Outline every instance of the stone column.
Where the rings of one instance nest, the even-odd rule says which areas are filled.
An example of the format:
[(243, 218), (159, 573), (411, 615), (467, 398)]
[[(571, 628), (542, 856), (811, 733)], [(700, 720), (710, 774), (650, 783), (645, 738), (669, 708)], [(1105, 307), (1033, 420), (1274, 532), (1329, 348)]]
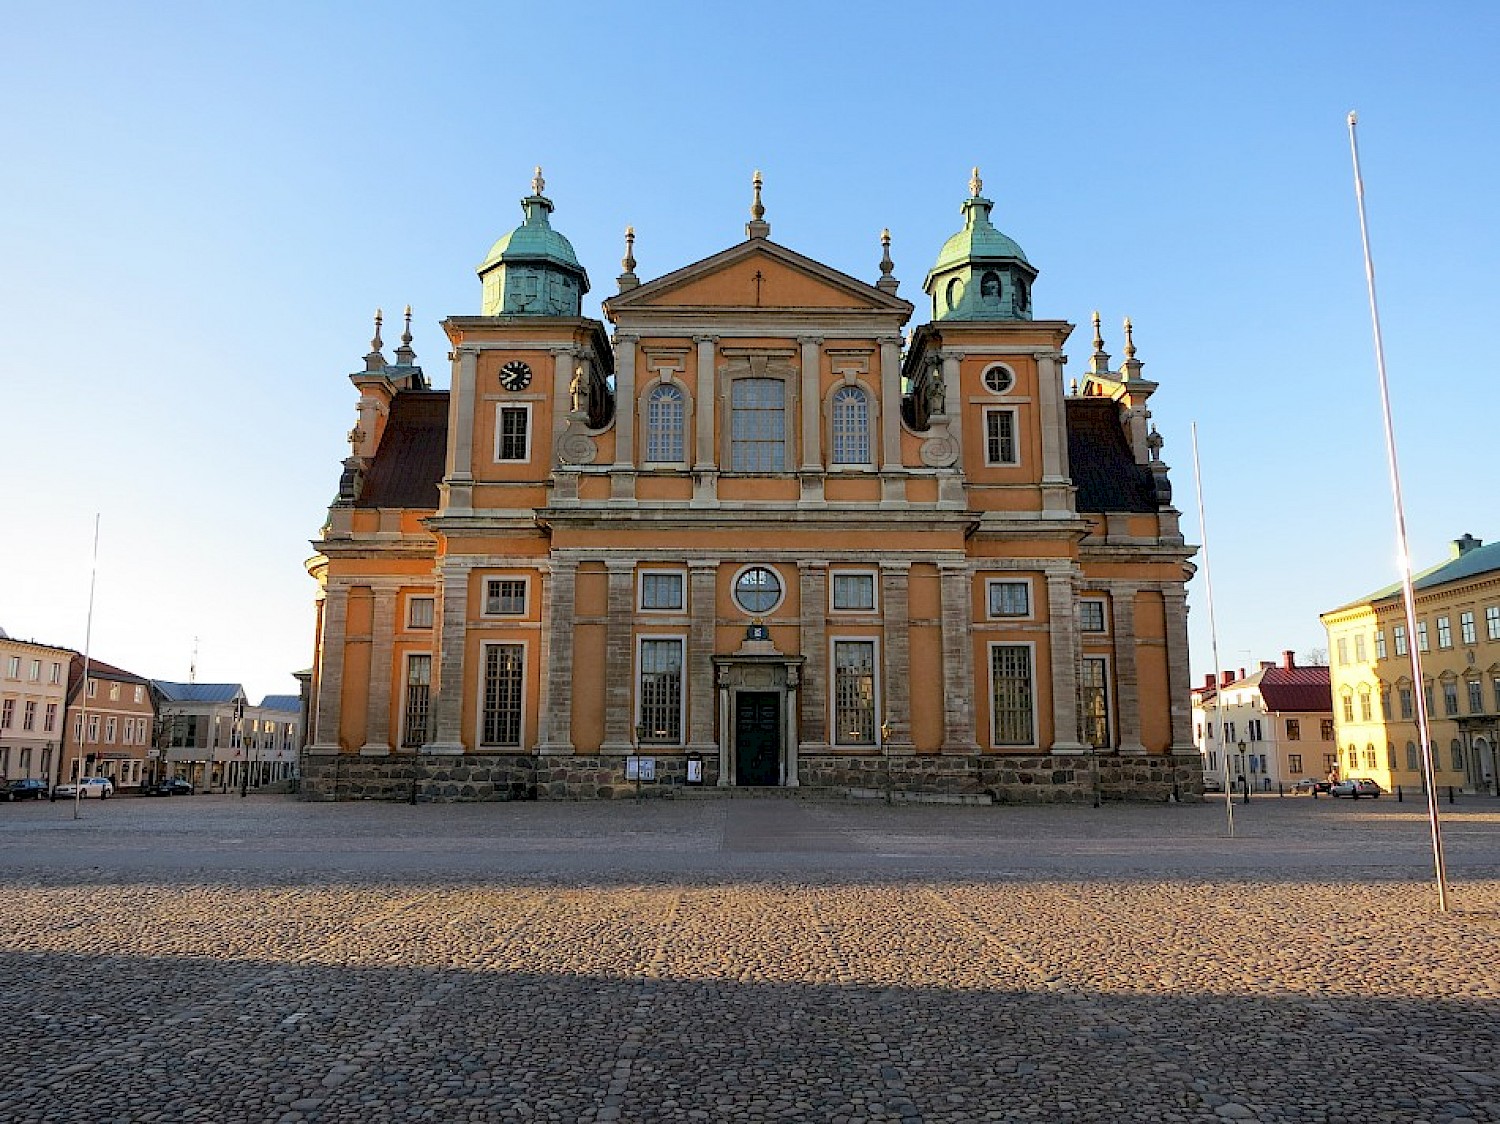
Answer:
[(799, 775), (799, 757), (798, 724), (797, 719), (799, 687), (799, 673), (796, 665), (788, 665), (787, 670), (787, 687), (784, 719), (785, 773), (783, 780), (784, 787), (794, 788), (800, 786)]
[(689, 713), (688, 749), (705, 754), (714, 747), (713, 707), (714, 697), (713, 660), (715, 641), (717, 559), (696, 559), (689, 561), (689, 608), (691, 619), (687, 656), (687, 681)]
[(1137, 587), (1131, 583), (1113, 582), (1107, 584), (1111, 594), (1112, 634), (1114, 640), (1116, 701), (1120, 754), (1137, 755), (1147, 752), (1141, 742), (1141, 728), (1139, 678), (1137, 663), (1136, 595)]
[(1062, 754), (1084, 753), (1089, 748), (1080, 741), (1079, 691), (1080, 651), (1077, 611), (1073, 574), (1070, 569), (1050, 571), (1046, 574), (1051, 675), (1051, 696), (1053, 720), (1053, 739), (1049, 752)]
[(698, 335), (693, 338), (697, 347), (694, 402), (695, 433), (692, 460), (694, 475), (693, 504), (706, 505), (717, 505), (717, 479), (719, 468), (715, 456), (717, 389), (716, 336)]
[(824, 467), (823, 463), (820, 384), (822, 339), (818, 337), (799, 337), (801, 353), (800, 395), (801, 399), (801, 472), (821, 475)]
[(634, 499), (634, 487), (636, 466), (634, 444), (636, 409), (636, 395), (635, 376), (638, 336), (628, 333), (616, 332), (615, 337), (615, 409), (616, 455), (611, 477), (611, 494), (614, 499)]
[(967, 561), (939, 561), (943, 661), (942, 689), (944, 696), (944, 737), (941, 752), (947, 754), (974, 754), (981, 748), (975, 738), (974, 713), (974, 698), (979, 686), (974, 675), (972, 624), (972, 579)]
[(330, 580), (327, 586), (324, 602), (322, 637), (319, 652), (320, 662), (318, 692), (314, 717), (315, 729), (313, 744), (308, 747), (308, 752), (316, 755), (337, 754), (340, 750), (341, 702), (346, 635), (348, 588), (342, 581)]
[(1036, 355), (1042, 446), (1042, 484), (1044, 516), (1054, 517), (1072, 514), (1067, 441), (1066, 412), (1062, 389), (1061, 354), (1057, 352), (1044, 352)]
[(463, 688), (470, 567), (466, 561), (448, 560), (441, 565), (439, 581), (440, 628), (433, 674), (430, 741), (421, 748), (424, 753), (457, 755), (465, 752), (461, 736)]
[(883, 713), (876, 718), (889, 722), (888, 734), (883, 739), (885, 751), (897, 755), (914, 752), (910, 721), (910, 634), (908, 590), (911, 561), (880, 561), (880, 567), (884, 668), (882, 691)]
[(443, 509), (454, 511), (467, 511), (471, 509), (471, 490), (473, 482), (473, 438), (478, 356), (480, 350), (470, 344), (458, 347), (459, 362), (453, 372), (450, 390), (448, 451), (444, 482), (448, 487)]
[(1192, 742), (1190, 693), (1191, 689), (1188, 643), (1188, 613), (1185, 587), (1177, 583), (1168, 583), (1161, 588), (1164, 604), (1168, 681), (1170, 705), (1171, 753), (1184, 754), (1195, 752)]
[(902, 468), (901, 447), (901, 424), (900, 337), (882, 337), (878, 342), (880, 350), (880, 378), (881, 396), (879, 419), (880, 425), (878, 462), (882, 476), (882, 504), (900, 504), (905, 498), (903, 482), (899, 477)]
[(717, 787), (735, 787), (735, 776), (730, 733), (730, 694), (725, 669), (719, 667), (717, 680), (719, 703), (719, 759), (720, 767)]
[(359, 752), (361, 756), (384, 756), (392, 752), (392, 672), (394, 637), (396, 622), (396, 588), (392, 586), (375, 586), (373, 592), (371, 640), (365, 740)]
[(627, 755), (632, 752), (633, 727), (635, 719), (633, 706), (635, 665), (634, 654), (634, 588), (635, 568), (633, 560), (606, 560), (608, 588), (607, 598), (604, 738), (601, 753)]
[(573, 650), (577, 562), (570, 558), (552, 560), (544, 577), (544, 592), (542, 605), (540, 718), (537, 751), (539, 755), (570, 755), (575, 751), (571, 739), (571, 702), (575, 684), (573, 672)]
[(828, 694), (828, 658), (826, 634), (828, 595), (828, 563), (823, 560), (803, 560), (798, 562), (801, 605), (800, 637), (801, 653), (805, 657), (799, 693), (801, 743), (812, 751), (826, 751), (828, 747), (827, 722)]

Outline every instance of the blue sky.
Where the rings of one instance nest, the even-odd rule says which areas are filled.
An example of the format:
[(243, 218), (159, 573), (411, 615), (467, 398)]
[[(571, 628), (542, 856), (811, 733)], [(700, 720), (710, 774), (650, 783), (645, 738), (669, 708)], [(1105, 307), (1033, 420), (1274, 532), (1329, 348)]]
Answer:
[[(1498, 538), (1490, 377), (1473, 373), (1497, 326), (1497, 8), (1493, 4), (1276, 3), (951, 6), (934, 15), (913, 4), (66, 4), (3, 6), (5, 174), (0, 175), (0, 432), (7, 471), (0, 495), (0, 627), (19, 637), (83, 646), (94, 513), (102, 514), (93, 654), (146, 675), (185, 679), (197, 637), (199, 680), (241, 680), (253, 695), (294, 690), (290, 672), (311, 663), (313, 586), (302, 567), (335, 488), (372, 312), (414, 305), (418, 361), (446, 386), (441, 318), (479, 311), (476, 268), (492, 241), (516, 224), (534, 163), (593, 282), (587, 310), (614, 291), (624, 225), (634, 224), (642, 278), (672, 270), (742, 239), (752, 170), (762, 169), (773, 240), (869, 281), (878, 276), (879, 229), (889, 225), (901, 291), (926, 317), (921, 278), (958, 220), (970, 166), (980, 165), (996, 222), (1037, 265), (1036, 314), (1075, 322), (1069, 376), (1087, 365), (1090, 311), (1104, 314), (1108, 350), (1121, 359), (1120, 319), (1131, 315), (1188, 538), (1200, 543), (1188, 427), (1198, 425), (1222, 662), (1231, 667), (1325, 645), (1317, 614), (1395, 580), (1394, 534), (1345, 123), (1356, 108), (1414, 561), (1430, 565), (1460, 533)], [(1212, 666), (1201, 576), (1191, 587), (1194, 680)]]

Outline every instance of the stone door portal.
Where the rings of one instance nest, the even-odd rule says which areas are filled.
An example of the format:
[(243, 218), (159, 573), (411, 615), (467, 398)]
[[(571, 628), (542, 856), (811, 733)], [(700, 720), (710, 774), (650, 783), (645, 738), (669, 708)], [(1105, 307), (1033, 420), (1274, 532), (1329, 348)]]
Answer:
[(781, 748), (780, 692), (736, 692), (735, 697), (735, 713), (736, 785), (741, 786), (775, 786), (779, 784)]

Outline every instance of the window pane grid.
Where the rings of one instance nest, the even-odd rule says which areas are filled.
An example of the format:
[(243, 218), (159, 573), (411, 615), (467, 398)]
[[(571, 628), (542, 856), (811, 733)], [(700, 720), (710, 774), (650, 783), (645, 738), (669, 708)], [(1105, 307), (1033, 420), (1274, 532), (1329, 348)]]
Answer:
[(993, 410), (985, 412), (987, 464), (1016, 464), (1016, 455), (1014, 433), (1014, 414), (1007, 410)]
[(500, 413), (500, 438), (499, 459), (506, 461), (523, 461), (527, 459), (527, 432), (529, 411), (523, 407), (502, 407)]
[(524, 579), (491, 579), (487, 584), (486, 613), (490, 615), (525, 615), (526, 583)]
[(404, 728), (402, 746), (408, 748), (419, 747), (427, 741), (427, 725), (430, 703), (431, 656), (423, 654), (408, 656)]
[(640, 714), (643, 743), (674, 744), (681, 740), (681, 713), (683, 646), (680, 640), (644, 640), (641, 647)]
[(735, 379), (732, 385), (731, 400), (731, 469), (738, 472), (773, 472), (783, 470), (785, 445), (783, 386), (779, 379)]
[(832, 404), (832, 464), (870, 464), (870, 436), (868, 399), (862, 389), (846, 386), (835, 393)]
[(1096, 747), (1106, 747), (1111, 744), (1110, 739), (1106, 674), (1106, 660), (1098, 658), (1085, 658), (1083, 662), (1081, 687), (1083, 708), (1084, 740), (1086, 744)]
[(484, 744), (519, 746), (520, 740), (522, 701), (522, 648), (518, 645), (491, 645), (486, 648), (484, 671), (484, 706), (482, 740)]
[(669, 610), (679, 610), (683, 608), (683, 583), (681, 574), (669, 573), (649, 573), (642, 576), (642, 607), (646, 609)]
[(1024, 646), (996, 645), (991, 650), (994, 740), (996, 745), (1029, 745), (1032, 741), (1033, 692), (1030, 649)]
[(683, 457), (684, 396), (675, 386), (661, 385), (651, 392), (647, 405), (647, 461), (680, 462)]
[(1029, 584), (1025, 582), (997, 581), (989, 584), (989, 612), (992, 617), (1024, 617), (1030, 615), (1029, 598)]
[(835, 574), (833, 580), (833, 607), (838, 610), (851, 611), (873, 611), (875, 606), (873, 574)]
[(838, 744), (874, 744), (876, 730), (874, 688), (874, 643), (866, 641), (835, 642), (834, 649), (835, 677), (835, 739)]

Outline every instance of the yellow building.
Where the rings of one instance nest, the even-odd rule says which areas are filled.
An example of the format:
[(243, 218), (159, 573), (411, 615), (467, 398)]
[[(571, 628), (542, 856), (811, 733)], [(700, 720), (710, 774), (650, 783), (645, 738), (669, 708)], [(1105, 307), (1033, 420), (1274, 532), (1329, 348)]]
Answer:
[(1496, 746), (1500, 743), (1500, 546), (1466, 536), (1453, 542), (1450, 559), (1415, 576), (1416, 635), (1409, 637), (1402, 591), (1398, 584), (1321, 615), (1329, 638), (1333, 706), (1343, 776), (1370, 776), (1384, 787), (1421, 789), (1422, 779), (1416, 684), (1410, 660), (1413, 641), (1419, 658), (1437, 784), (1472, 791), (1497, 792)]
[(423, 793), (436, 799), (607, 796), (629, 793), (640, 771), (655, 785), (788, 786), (967, 794), (1005, 799), (1158, 798), (1202, 789), (1190, 728), (1185, 583), (1192, 570), (1147, 403), (1157, 385), (1143, 378), (1127, 322), (1126, 361), (1112, 370), (1097, 324), (1087, 373), (1065, 391), (1062, 349), (1073, 325), (1032, 317), (1034, 269), (1019, 246), (993, 226), (977, 171), (961, 208), (965, 226), (944, 245), (924, 284), (932, 319), (903, 337), (914, 306), (898, 296), (888, 233), (873, 284), (841, 273), (770, 240), (758, 174), (744, 241), (649, 282), (637, 277), (632, 231), (605, 323), (580, 315), (589, 278), (551, 217), (539, 170), (520, 227), (498, 240), (481, 266), (482, 314), (444, 321), (452, 362), (449, 390), (434, 390), (415, 360), (409, 321), (391, 364), (379, 331), (354, 382), (361, 396), (339, 492), (308, 568), (320, 584), (313, 720), (303, 791), (314, 797)]
[(10, 637), (0, 628), (0, 776), (10, 781), (31, 778), (45, 780), (49, 786), (58, 779), (67, 699), (67, 668), (76, 654), (68, 649)]

